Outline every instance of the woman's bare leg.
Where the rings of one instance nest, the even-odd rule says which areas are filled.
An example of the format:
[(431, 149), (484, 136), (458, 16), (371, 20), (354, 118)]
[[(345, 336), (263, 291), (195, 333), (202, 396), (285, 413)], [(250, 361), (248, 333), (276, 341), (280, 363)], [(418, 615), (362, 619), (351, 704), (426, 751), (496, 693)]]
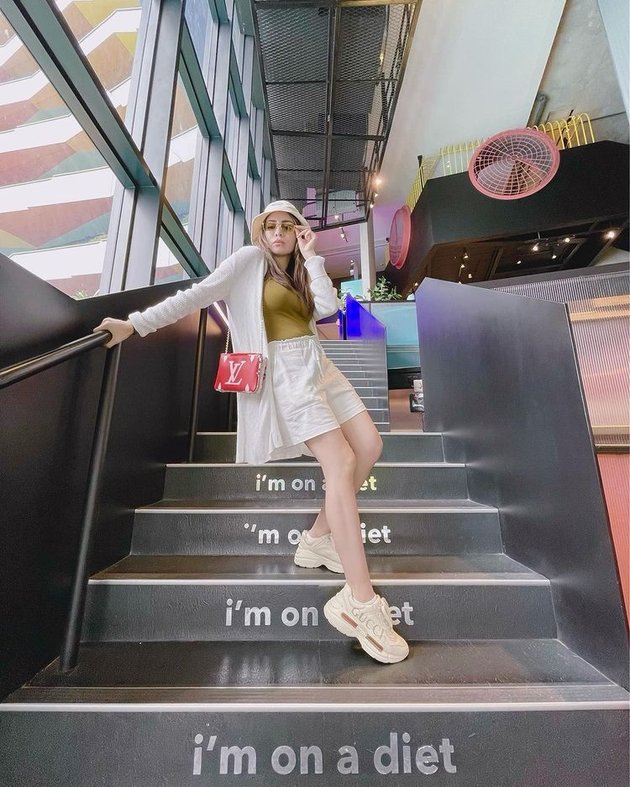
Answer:
[(341, 429), (335, 429), (305, 442), (312, 452), (322, 468), (326, 483), (325, 502), (327, 521), (330, 525), (336, 549), (342, 564), (348, 584), (356, 601), (367, 601), (374, 596), (361, 536), (355, 489), (356, 456)]
[[(353, 482), (355, 494), (360, 489), (382, 452), (383, 441), (368, 412), (364, 411), (343, 423), (340, 427), (344, 436), (354, 452), (356, 459), (356, 465)], [(326, 514), (325, 503), (308, 533), (313, 537), (318, 537), (331, 532)]]

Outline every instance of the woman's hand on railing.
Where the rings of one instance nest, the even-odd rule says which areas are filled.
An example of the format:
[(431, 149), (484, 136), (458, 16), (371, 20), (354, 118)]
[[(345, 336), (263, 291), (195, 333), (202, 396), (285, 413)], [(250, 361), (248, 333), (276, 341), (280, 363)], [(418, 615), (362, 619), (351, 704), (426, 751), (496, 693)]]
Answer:
[(111, 333), (112, 337), (104, 346), (110, 348), (115, 346), (130, 337), (134, 332), (134, 328), (132, 324), (129, 320), (122, 320), (111, 318), (105, 318), (97, 327), (93, 329), (93, 333), (100, 331), (107, 331)]

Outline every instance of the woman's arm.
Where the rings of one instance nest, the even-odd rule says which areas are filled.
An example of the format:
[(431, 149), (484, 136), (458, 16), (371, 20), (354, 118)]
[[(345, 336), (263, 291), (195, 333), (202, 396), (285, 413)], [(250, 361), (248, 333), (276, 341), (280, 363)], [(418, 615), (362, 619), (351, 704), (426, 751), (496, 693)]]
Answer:
[(206, 307), (219, 300), (225, 299), (229, 292), (234, 270), (236, 253), (225, 260), (208, 276), (200, 282), (193, 284), (190, 288), (180, 291), (157, 304), (142, 311), (137, 311), (130, 314), (128, 320), (139, 335), (143, 337), (182, 318), (188, 314)]
[(229, 293), (236, 260), (236, 253), (225, 260), (205, 279), (145, 310), (131, 313), (126, 321), (106, 317), (92, 332), (109, 331), (113, 337), (103, 346), (110, 348), (124, 341), (135, 333), (144, 336), (176, 321), (190, 313), (205, 307), (218, 300), (224, 299)]
[(313, 317), (316, 321), (333, 314), (340, 308), (337, 296), (337, 292), (333, 285), (331, 280), (326, 271), (324, 265), (324, 258), (320, 256), (313, 256), (306, 260), (304, 264), (308, 271), (309, 277), (310, 288), (314, 298), (315, 305)]

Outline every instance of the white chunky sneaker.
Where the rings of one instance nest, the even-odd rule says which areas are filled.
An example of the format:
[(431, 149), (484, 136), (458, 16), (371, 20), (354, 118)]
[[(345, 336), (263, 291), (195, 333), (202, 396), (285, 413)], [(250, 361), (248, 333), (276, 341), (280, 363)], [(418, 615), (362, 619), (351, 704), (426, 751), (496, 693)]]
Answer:
[(302, 533), (294, 558), (295, 565), (307, 568), (315, 568), (323, 566), (336, 573), (343, 573), (343, 568), (330, 533), (316, 538), (311, 537), (306, 529)]
[(363, 650), (376, 660), (385, 663), (395, 663), (403, 660), (409, 655), (409, 647), (406, 641), (394, 631), (389, 606), (383, 597), (376, 595), (371, 601), (363, 603), (356, 601), (353, 596), (349, 585), (345, 584), (343, 588), (325, 604), (323, 612), (326, 618), (331, 625), (345, 635), (357, 638)]

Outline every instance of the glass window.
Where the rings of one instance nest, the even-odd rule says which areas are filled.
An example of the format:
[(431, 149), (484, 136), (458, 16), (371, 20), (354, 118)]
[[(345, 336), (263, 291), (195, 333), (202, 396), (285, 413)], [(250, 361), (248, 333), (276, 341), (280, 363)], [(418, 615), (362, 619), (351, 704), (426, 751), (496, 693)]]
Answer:
[(232, 39), (235, 56), (239, 71), (242, 81), (244, 50), (244, 36), (240, 29), (238, 14), (234, 12), (234, 18), (232, 26)]
[(189, 275), (180, 263), (177, 257), (172, 253), (167, 245), (161, 237), (158, 242), (158, 246), (154, 284), (160, 284), (172, 281), (189, 280)]
[(219, 232), (218, 235), (218, 246), (216, 263), (217, 265), (231, 254), (233, 250), (234, 213), (222, 190), (221, 196), (218, 223)]
[(171, 132), (168, 163), (166, 178), (165, 195), (184, 226), (188, 227), (195, 157), (197, 153), (201, 136), (193, 110), (180, 76), (178, 76)]
[(24, 267), (69, 295), (78, 298), (98, 295), (113, 196), (116, 179), (101, 156), (9, 25), (0, 13), (0, 28), (11, 51), (2, 52), (7, 56), (0, 72), (0, 251)]
[(231, 21), (235, 13), (235, 5), (234, 0), (225, 0), (225, 4), (227, 12), (228, 17)]
[(239, 140), (240, 118), (237, 111), (236, 101), (231, 90), (229, 90), (228, 94), (225, 135), (225, 149), (233, 172), (236, 177)]
[(214, 25), (210, 15), (208, 0), (187, 0), (185, 8), (185, 18), (200, 65), (203, 67), (204, 61), (206, 41), (209, 33)]
[(251, 220), (254, 214), (253, 211), (254, 179), (251, 174), (248, 167), (247, 183), (246, 206), (246, 221), (248, 226), (251, 226)]
[(133, 61), (136, 47), (138, 30), (140, 26), (142, 0), (102, 0), (91, 2), (68, 2), (68, 0), (55, 0), (56, 4), (106, 91), (113, 105), (124, 120), (128, 102), (129, 90)]

